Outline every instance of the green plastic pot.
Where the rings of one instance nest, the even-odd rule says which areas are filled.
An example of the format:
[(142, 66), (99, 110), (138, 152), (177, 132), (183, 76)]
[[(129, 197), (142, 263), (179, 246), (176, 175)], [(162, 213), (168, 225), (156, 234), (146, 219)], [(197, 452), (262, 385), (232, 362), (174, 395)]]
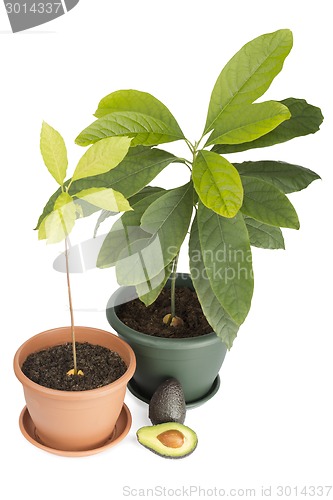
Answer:
[[(135, 287), (120, 287), (109, 299), (106, 311), (108, 322), (121, 338), (131, 346), (135, 353), (137, 364), (136, 371), (128, 386), (131, 392), (141, 400), (148, 402), (157, 388), (166, 378), (173, 377), (178, 379), (183, 388), (187, 407), (198, 406), (212, 397), (218, 390), (220, 383), (218, 374), (226, 354), (227, 349), (225, 344), (218, 338), (214, 332), (202, 336), (185, 339), (170, 339), (151, 336), (132, 329), (123, 323), (116, 314), (120, 305), (137, 297)], [(188, 274), (177, 274), (176, 286), (188, 287), (193, 289), (191, 278)], [(165, 286), (170, 287), (170, 282)]]

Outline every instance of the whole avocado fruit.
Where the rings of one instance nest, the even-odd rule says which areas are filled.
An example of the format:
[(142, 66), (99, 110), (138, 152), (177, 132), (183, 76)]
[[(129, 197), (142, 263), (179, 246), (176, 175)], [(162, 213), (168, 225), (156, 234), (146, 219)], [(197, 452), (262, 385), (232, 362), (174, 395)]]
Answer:
[(168, 378), (157, 388), (152, 397), (149, 404), (149, 417), (153, 425), (155, 425), (170, 422), (174, 422), (182, 424), (184, 423), (186, 414), (186, 407), (184, 395), (182, 387), (179, 381), (175, 378)]

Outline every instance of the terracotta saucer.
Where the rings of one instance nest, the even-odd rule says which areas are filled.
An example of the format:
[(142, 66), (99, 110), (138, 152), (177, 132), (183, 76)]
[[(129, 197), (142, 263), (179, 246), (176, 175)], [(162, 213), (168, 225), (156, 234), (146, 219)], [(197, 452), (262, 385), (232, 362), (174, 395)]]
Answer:
[(73, 457), (79, 457), (92, 455), (103, 451), (114, 446), (124, 439), (130, 429), (132, 422), (131, 414), (126, 404), (124, 404), (119, 417), (116, 423), (115, 428), (112, 434), (104, 444), (96, 448), (82, 451), (70, 451), (60, 450), (46, 446), (39, 440), (34, 423), (33, 422), (26, 406), (23, 409), (20, 415), (19, 422), (20, 429), (25, 438), (31, 443), (37, 447), (51, 453), (62, 456)]
[[(219, 374), (214, 381), (210, 389), (203, 397), (193, 401), (186, 403), (186, 408), (191, 409), (199, 406), (205, 403), (215, 395), (219, 389), (220, 385), (220, 379)], [(140, 400), (148, 404), (149, 404), (150, 399), (143, 395), (135, 382), (133, 378), (132, 378), (127, 385), (127, 387), (132, 394)]]

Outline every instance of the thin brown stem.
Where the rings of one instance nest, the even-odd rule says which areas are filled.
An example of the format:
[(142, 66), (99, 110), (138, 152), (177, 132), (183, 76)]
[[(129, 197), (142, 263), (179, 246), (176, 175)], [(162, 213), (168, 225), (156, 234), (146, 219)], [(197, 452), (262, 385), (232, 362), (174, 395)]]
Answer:
[(174, 318), (176, 315), (176, 305), (175, 294), (176, 284), (177, 270), (177, 266), (179, 254), (178, 253), (174, 259), (172, 266), (171, 281), (171, 318)]
[(75, 331), (74, 322), (74, 318), (72, 301), (71, 290), (69, 271), (68, 252), (68, 237), (66, 237), (65, 240), (65, 249), (66, 269), (67, 283), (68, 291), (69, 307), (70, 309), (71, 327), (72, 346), (73, 354), (74, 376), (78, 374), (77, 366), (76, 349)]

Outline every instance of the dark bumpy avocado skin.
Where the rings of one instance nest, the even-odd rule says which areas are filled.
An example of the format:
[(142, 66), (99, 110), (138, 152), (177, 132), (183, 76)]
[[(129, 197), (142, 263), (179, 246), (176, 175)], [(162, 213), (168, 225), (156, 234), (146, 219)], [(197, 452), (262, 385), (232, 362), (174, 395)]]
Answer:
[(169, 422), (176, 422), (182, 424), (184, 423), (186, 414), (186, 407), (184, 395), (182, 387), (178, 380), (174, 378), (168, 378), (157, 388), (150, 401), (149, 406), (149, 417), (153, 425)]
[[(188, 427), (175, 422), (166, 423), (150, 426), (142, 427), (137, 432), (137, 439), (140, 444), (154, 453), (164, 458), (171, 458), (175, 459), (179, 458), (183, 458), (190, 455), (196, 449), (198, 441), (196, 433)], [(159, 438), (161, 434), (176, 430), (182, 434), (184, 438), (182, 446), (170, 447), (163, 444)]]

